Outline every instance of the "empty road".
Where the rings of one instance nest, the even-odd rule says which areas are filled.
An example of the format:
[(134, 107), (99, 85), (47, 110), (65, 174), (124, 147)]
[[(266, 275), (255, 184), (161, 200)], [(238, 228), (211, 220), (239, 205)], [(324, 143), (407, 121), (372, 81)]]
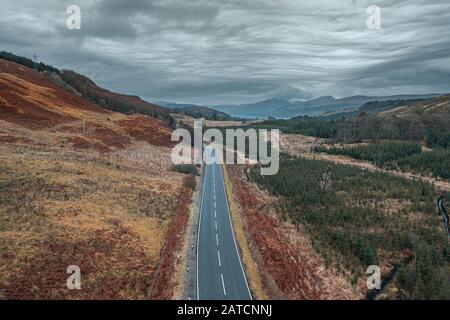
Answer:
[(441, 214), (443, 217), (444, 221), (444, 225), (447, 236), (449, 236), (450, 238), (449, 225), (449, 217), (443, 205), (443, 197), (441, 198), (439, 198), (437, 203)]
[(252, 299), (242, 266), (234, 237), (223, 177), (222, 167), (218, 164), (205, 164), (205, 173), (200, 213), (197, 243), (197, 300), (216, 300), (220, 299), (235, 300), (248, 300)]

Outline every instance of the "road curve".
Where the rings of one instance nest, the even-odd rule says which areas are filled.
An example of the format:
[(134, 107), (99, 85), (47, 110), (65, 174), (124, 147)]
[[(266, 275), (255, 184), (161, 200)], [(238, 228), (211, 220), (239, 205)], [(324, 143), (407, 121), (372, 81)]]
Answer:
[(443, 205), (443, 198), (439, 198), (437, 202), (438, 208), (442, 216), (444, 221), (444, 225), (446, 232), (447, 236), (450, 237), (449, 226), (449, 217)]
[(252, 299), (235, 241), (224, 183), (222, 167), (218, 164), (205, 164), (204, 181), (199, 220), (197, 244), (197, 300), (217, 300), (221, 299), (230, 300), (248, 300)]

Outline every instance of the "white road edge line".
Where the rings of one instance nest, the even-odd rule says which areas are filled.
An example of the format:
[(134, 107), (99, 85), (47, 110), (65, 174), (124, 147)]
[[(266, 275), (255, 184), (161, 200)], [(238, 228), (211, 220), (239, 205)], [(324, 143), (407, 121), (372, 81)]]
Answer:
[(231, 218), (231, 215), (228, 202), (227, 192), (225, 188), (225, 184), (223, 176), (223, 169), (221, 165), (222, 182), (222, 186), (225, 194), (226, 203), (228, 211), (228, 215), (230, 223), (235, 248), (238, 258), (239, 262), (244, 278), (247, 288), (250, 300), (253, 300), (246, 277), (242, 264), (236, 242), (234, 234), (234, 230)]
[(226, 296), (226, 291), (224, 281), (223, 275), (221, 272), (221, 277), (223, 289), (224, 296)]
[(197, 292), (196, 291), (197, 296), (197, 300), (201, 300), (198, 298), (200, 297), (199, 290), (199, 267), (198, 269), (199, 263), (199, 246), (200, 230), (202, 214), (203, 201), (204, 197), (205, 189), (205, 184), (207, 176), (207, 166), (205, 163), (205, 171), (203, 185), (202, 195), (200, 209), (200, 215), (198, 224), (197, 241), (197, 264), (196, 268)]

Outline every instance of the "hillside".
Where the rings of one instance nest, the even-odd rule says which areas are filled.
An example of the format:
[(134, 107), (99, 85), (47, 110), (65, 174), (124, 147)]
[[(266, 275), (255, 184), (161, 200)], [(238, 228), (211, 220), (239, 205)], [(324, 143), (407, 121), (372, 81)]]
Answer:
[[(2, 111), (0, 115), (0, 120), (17, 124), (30, 129), (49, 129), (65, 134), (64, 139), (72, 142), (80, 148), (91, 146), (99, 150), (107, 151), (113, 148), (123, 148), (134, 140), (143, 140), (155, 145), (170, 146), (170, 128), (160, 120), (142, 115), (128, 116), (106, 110), (87, 100), (61, 88), (52, 82), (48, 81), (42, 74), (18, 64), (0, 59), (0, 107)], [(88, 134), (89, 140), (84, 136)]]
[[(392, 279), (391, 289), (396, 290), (388, 295), (389, 299), (446, 299), (450, 298), (449, 259), (445, 229), (435, 207), (437, 191), (435, 186), (424, 181), (394, 176), (389, 173), (373, 172), (347, 164), (343, 165), (321, 160), (316, 154), (303, 153), (298, 157), (285, 156), (281, 159), (279, 174), (271, 176), (260, 176), (255, 169), (250, 170), (250, 179), (277, 200), (270, 203), (266, 200), (250, 203), (251, 191), (242, 194), (241, 205), (247, 208), (247, 215), (259, 215), (251, 221), (251, 225), (259, 224), (265, 212), (272, 212), (285, 224), (291, 223), (295, 225), (294, 233), (298, 237), (306, 234), (309, 238), (315, 253), (305, 257), (306, 248), (296, 245), (290, 254), (269, 255), (268, 269), (275, 263), (283, 263), (283, 270), (290, 270), (280, 275), (275, 268), (271, 274), (285, 293), (296, 299), (303, 298), (311, 287), (299, 282), (307, 277), (293, 277), (286, 281), (282, 276), (304, 271), (318, 253), (321, 258), (318, 263), (327, 271), (322, 273), (329, 279), (336, 271), (347, 281), (346, 285), (340, 284), (338, 293), (334, 289), (332, 294), (345, 294), (346, 288), (353, 288), (353, 294), (369, 297), (364, 275), (369, 265), (381, 266), (382, 278), (388, 282)], [(261, 237), (262, 227), (256, 228), (254, 239), (261, 242), (260, 251), (275, 251), (276, 243), (266, 231)], [(313, 289), (318, 287), (324, 292), (331, 279), (324, 281), (320, 278), (313, 282)], [(326, 190), (322, 178), (327, 170), (331, 172)]]
[(228, 113), (232, 116), (247, 119), (264, 118), (272, 115), (281, 108), (289, 105), (289, 102), (284, 100), (278, 99), (269, 99), (262, 101), (248, 104), (236, 105), (211, 106), (213, 109)]
[(435, 116), (442, 117), (446, 119), (450, 120), (450, 95), (443, 95), (445, 96), (434, 97), (434, 98), (417, 101), (415, 101), (406, 105), (398, 106), (389, 110), (383, 111), (378, 114), (382, 117), (390, 117), (394, 116), (402, 118), (414, 118), (420, 116)]
[[(450, 129), (448, 125), (450, 120), (449, 95), (420, 100), (398, 100), (386, 103), (379, 102), (367, 104), (352, 116), (338, 116), (338, 114), (319, 117), (300, 116), (285, 120), (268, 120), (258, 124), (259, 127), (278, 128), (286, 133), (297, 133), (344, 142), (355, 142), (365, 140), (405, 140), (425, 143), (430, 147), (448, 147), (450, 143)], [(388, 111), (383, 111), (386, 107)]]
[(396, 100), (422, 99), (436, 96), (436, 94), (430, 94), (426, 95), (405, 95), (383, 96), (359, 96), (345, 97), (340, 99), (336, 99), (333, 97), (323, 97), (308, 101), (291, 104), (286, 108), (281, 108), (274, 113), (273, 117), (286, 118), (302, 115), (318, 116), (327, 112), (337, 112), (339, 111), (357, 108), (369, 102), (377, 101), (380, 102)]
[(412, 99), (410, 100), (400, 99), (397, 100), (379, 101), (374, 101), (368, 102), (356, 109), (351, 109), (343, 111), (333, 112), (328, 112), (320, 115), (321, 118), (332, 119), (336, 119), (344, 117), (348, 117), (347, 118), (356, 116), (361, 113), (371, 114), (375, 114), (386, 111), (394, 109), (400, 107), (404, 107), (426, 99)]
[[(141, 114), (126, 115), (101, 108), (95, 104), (47, 79), (49, 75), (0, 58), (0, 190), (0, 299), (146, 299), (154, 297), (171, 297), (178, 281), (176, 277), (167, 278), (176, 266), (172, 253), (180, 249), (179, 235), (183, 233), (192, 191), (185, 174), (172, 172), (170, 163), (171, 129), (161, 120)], [(69, 265), (80, 266), (82, 274), (82, 290), (68, 290), (66, 284), (68, 275), (66, 271)], [(131, 102), (142, 103), (130, 97)]]
[(157, 105), (145, 101), (138, 97), (111, 92), (98, 86), (90, 79), (73, 71), (68, 70), (64, 70), (61, 75), (62, 80), (79, 92), (88, 100), (110, 110), (128, 114), (139, 113), (147, 115), (162, 120), (171, 127), (173, 124), (173, 120), (170, 116), (169, 111)]
[(234, 118), (227, 114), (223, 112), (217, 111), (206, 107), (196, 106), (191, 106), (193, 107), (188, 107), (180, 109), (174, 109), (174, 111), (197, 119), (199, 118), (203, 118), (207, 120), (218, 121), (229, 121), (234, 119)]
[(181, 114), (190, 117), (198, 119), (203, 118), (207, 120), (218, 121), (225, 121), (236, 120), (228, 114), (208, 107), (191, 104), (187, 104), (167, 102), (158, 102), (158, 104), (166, 108), (170, 109), (175, 113)]
[(136, 96), (116, 93), (102, 88), (96, 85), (94, 81), (85, 76), (70, 70), (65, 70), (61, 71), (53, 66), (46, 64), (42, 62), (36, 63), (30, 59), (2, 51), (0, 54), (0, 59), (16, 63), (22, 66), (39, 71), (42, 74), (51, 82), (64, 89), (84, 98), (97, 105), (103, 108), (114, 111), (126, 114), (131, 114), (138, 113), (150, 116), (162, 120), (169, 126), (173, 126), (174, 122), (168, 110), (157, 105), (147, 102)]
[(287, 119), (299, 116), (319, 116), (323, 114), (343, 112), (347, 110), (352, 111), (367, 103), (375, 101), (379, 102), (400, 100), (423, 99), (439, 96), (437, 94), (429, 94), (425, 95), (405, 95), (383, 96), (354, 96), (337, 99), (331, 96), (326, 96), (306, 101), (299, 101), (293, 102), (277, 99), (271, 99), (251, 104), (219, 106), (213, 106), (214, 109), (229, 113), (231, 116), (246, 118), (263, 118), (272, 117), (280, 119)]

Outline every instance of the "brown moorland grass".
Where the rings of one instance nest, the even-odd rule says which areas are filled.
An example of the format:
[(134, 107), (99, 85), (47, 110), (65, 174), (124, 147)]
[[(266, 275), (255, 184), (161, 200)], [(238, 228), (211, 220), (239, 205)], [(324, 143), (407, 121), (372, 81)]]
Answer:
[(176, 265), (177, 254), (183, 244), (185, 231), (188, 223), (190, 206), (193, 190), (188, 184), (188, 177), (186, 177), (184, 181), (179, 200), (179, 204), (175, 218), (174, 218), (167, 234), (165, 245), (161, 255), (161, 261), (160, 265), (150, 289), (149, 297), (152, 299), (161, 300), (169, 300), (173, 297), (177, 279), (174, 276)]
[[(52, 82), (34, 70), (0, 59), (0, 299), (130, 299), (171, 298), (174, 284), (169, 280), (175, 276), (173, 254), (179, 247), (186, 225), (187, 212), (191, 199), (184, 183), (185, 175), (170, 171), (171, 129), (163, 122), (155, 118), (141, 115), (126, 115), (105, 110)], [(81, 290), (67, 290), (66, 281), (69, 276), (66, 271), (70, 265), (78, 265), (81, 269)], [(102, 93), (145, 108), (153, 107), (137, 97), (118, 95), (103, 90)]]
[[(162, 268), (162, 250), (170, 246), (168, 231), (178, 217), (184, 175), (170, 171), (170, 130), (161, 120), (139, 115), (128, 116), (104, 110), (69, 91), (65, 91), (34, 70), (0, 59), (0, 299), (147, 299), (157, 270)], [(67, 290), (66, 281), (69, 276), (66, 272), (69, 265), (78, 265), (81, 269), (81, 290)]]
[[(151, 286), (155, 271), (160, 262), (162, 249), (166, 241), (167, 231), (177, 211), (183, 176), (167, 171), (164, 178), (135, 169), (120, 157), (113, 155), (108, 159), (99, 154), (82, 154), (70, 151), (63, 152), (47, 147), (33, 149), (26, 145), (0, 144), (0, 250), (0, 299), (147, 299), (147, 290)], [(66, 286), (66, 270), (69, 265), (79, 265), (82, 272), (82, 290), (68, 290)]]

